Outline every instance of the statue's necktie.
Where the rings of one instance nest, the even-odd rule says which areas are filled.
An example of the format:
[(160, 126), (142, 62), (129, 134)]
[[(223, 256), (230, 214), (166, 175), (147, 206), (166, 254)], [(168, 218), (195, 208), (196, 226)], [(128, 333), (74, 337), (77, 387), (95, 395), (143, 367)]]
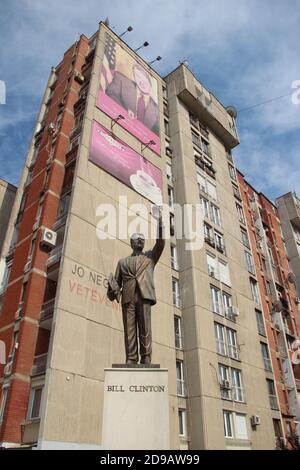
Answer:
[(137, 109), (137, 119), (142, 122), (144, 121), (145, 113), (145, 100), (143, 95), (140, 95), (139, 100), (138, 98)]

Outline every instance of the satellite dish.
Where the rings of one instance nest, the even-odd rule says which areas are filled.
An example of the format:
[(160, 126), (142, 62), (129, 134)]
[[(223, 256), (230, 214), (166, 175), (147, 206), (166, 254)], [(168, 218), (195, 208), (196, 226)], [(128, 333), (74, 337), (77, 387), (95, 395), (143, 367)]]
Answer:
[(233, 118), (236, 119), (237, 117), (237, 111), (235, 107), (233, 106), (228, 106), (226, 109), (227, 113)]

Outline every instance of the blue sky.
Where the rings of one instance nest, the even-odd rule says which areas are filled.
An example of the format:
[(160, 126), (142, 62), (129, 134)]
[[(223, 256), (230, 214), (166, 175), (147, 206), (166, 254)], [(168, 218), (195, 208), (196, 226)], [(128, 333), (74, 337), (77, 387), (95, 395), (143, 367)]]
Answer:
[[(109, 17), (111, 26), (116, 33), (121, 33), (131, 24), (134, 29), (125, 39), (131, 47), (136, 47), (146, 40), (151, 44), (140, 53), (147, 61), (159, 55), (164, 59), (155, 67), (163, 76), (176, 67), (181, 60), (187, 59), (192, 70), (202, 83), (216, 95), (224, 105), (233, 104), (240, 110), (275, 97), (292, 93), (292, 82), (300, 79), (300, 0), (139, 0), (63, 0), (0, 0), (0, 80), (5, 80), (7, 92), (6, 105), (0, 105), (0, 176), (14, 183), (18, 182), (38, 109), (51, 66), (60, 62), (63, 53), (76, 39), (80, 33), (91, 35), (96, 31), (99, 21)], [(295, 190), (300, 194), (300, 106), (292, 103), (290, 96), (263, 106), (239, 113), (237, 122), (241, 141), (240, 145), (234, 152), (238, 166), (252, 184), (272, 199), (288, 190)]]

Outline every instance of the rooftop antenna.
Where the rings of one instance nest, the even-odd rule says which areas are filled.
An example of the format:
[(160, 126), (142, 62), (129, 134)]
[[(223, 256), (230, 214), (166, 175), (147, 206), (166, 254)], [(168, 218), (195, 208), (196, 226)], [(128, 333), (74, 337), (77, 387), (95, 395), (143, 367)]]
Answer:
[(133, 29), (133, 27), (132, 26), (128, 26), (128, 27), (124, 32), (119, 35), (120, 38), (124, 36), (127, 32), (131, 32)]
[(180, 65), (183, 65), (187, 67), (188, 68), (189, 67), (189, 63), (188, 60), (184, 59), (183, 61), (179, 61)]
[(142, 45), (135, 49), (134, 52), (136, 52), (143, 48), (144, 47), (150, 46), (149, 45), (149, 44), (146, 40)]
[(109, 19), (107, 16), (104, 22), (104, 23), (108, 28), (110, 24)]
[(159, 61), (163, 58), (161, 56), (157, 56), (155, 59), (149, 62), (149, 65), (151, 65), (157, 61)]

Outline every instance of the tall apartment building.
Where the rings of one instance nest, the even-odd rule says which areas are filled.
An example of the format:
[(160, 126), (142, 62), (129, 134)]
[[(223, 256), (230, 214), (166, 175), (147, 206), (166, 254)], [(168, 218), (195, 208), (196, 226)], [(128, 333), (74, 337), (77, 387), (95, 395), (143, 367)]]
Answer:
[(273, 410), (279, 410), (281, 414), (281, 424), (277, 416), (273, 416), (274, 429), (278, 438), (291, 435), (296, 428), (299, 434), (300, 414), (300, 368), (293, 356), (295, 342), (300, 332), (300, 315), (294, 277), (290, 267), (280, 222), (279, 213), (275, 205), (262, 194), (257, 192), (244, 178), (239, 171), (238, 176), (240, 191), (240, 196), (243, 202), (244, 211), (247, 228), (242, 234), (245, 247), (245, 257), (248, 268), (252, 292), (257, 304), (255, 311), (257, 326), (266, 373), (266, 380), (270, 396), (270, 405)]
[[(114, 207), (117, 216), (129, 208), (128, 218), (136, 217), (137, 204), (146, 205), (146, 212), (139, 216), (147, 226), (152, 204), (167, 203), (170, 210), (170, 237), (155, 272), (158, 304), (152, 309), (153, 362), (169, 370), (169, 408), (171, 449), (274, 449), (278, 435), (283, 438), (294, 415), (283, 412), (284, 394), (278, 392), (280, 379), (273, 355), (276, 347), (269, 334), (263, 337), (257, 331), (258, 310), (263, 314), (262, 324), (271, 331), (271, 323), (259, 297), (261, 286), (254, 288), (250, 280), (259, 282), (261, 273), (249, 275), (249, 267), (245, 258), (245, 234), (250, 231), (250, 218), (244, 216), (246, 202), (240, 196), (247, 184), (237, 175), (230, 150), (239, 144), (233, 107), (225, 108), (194, 76), (184, 64), (165, 77), (161, 77), (104, 24), (100, 23), (99, 31), (89, 39), (83, 36), (65, 53), (63, 61), (51, 71), (18, 191), (4, 247), (8, 273), (6, 290), (0, 315), (0, 336), (7, 346), (8, 362), (1, 370), (0, 442), (5, 446), (38, 444), (38, 448), (101, 448), (104, 368), (124, 360), (122, 315), (118, 304), (109, 302), (106, 296), (107, 278), (119, 259), (130, 254), (129, 233), (117, 222), (118, 234), (108, 221), (106, 228), (111, 238), (105, 238), (101, 221), (107, 209)], [(179, 219), (175, 204), (187, 205), (202, 213), (204, 244), (200, 250), (186, 250), (186, 240), (175, 237)], [(285, 300), (293, 288), (289, 285), (281, 298)], [(254, 238), (248, 252), (254, 256)], [(147, 240), (146, 249), (150, 248), (154, 240)]]
[(290, 267), (295, 276), (295, 281), (297, 289), (297, 294), (300, 303), (300, 201), (295, 193), (290, 192), (276, 199), (276, 203), (278, 210), (287, 252), (289, 257)]

